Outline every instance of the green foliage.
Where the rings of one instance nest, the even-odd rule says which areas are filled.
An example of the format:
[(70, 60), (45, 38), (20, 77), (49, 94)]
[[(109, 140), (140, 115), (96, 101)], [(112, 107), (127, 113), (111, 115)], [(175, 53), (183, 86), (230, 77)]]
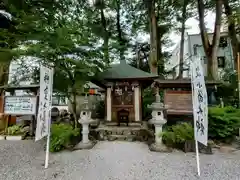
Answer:
[(150, 88), (148, 88), (144, 90), (143, 93), (143, 97), (142, 101), (143, 100), (142, 102), (143, 112), (142, 116), (143, 120), (144, 120), (151, 116), (151, 112), (152, 110), (148, 108), (148, 105), (151, 105), (155, 100), (154, 94), (152, 89)]
[(182, 144), (189, 140), (194, 140), (194, 130), (191, 124), (187, 123), (183, 123), (175, 125), (174, 125), (168, 128), (166, 132), (165, 130), (160, 136), (162, 136), (163, 141), (167, 146), (172, 147), (176, 147), (180, 144)]
[(233, 106), (237, 107), (238, 105), (238, 91), (235, 90), (238, 88), (238, 80), (237, 73), (232, 70), (232, 68), (225, 68), (223, 73), (221, 77), (222, 81), (227, 82), (218, 86), (217, 89), (216, 95), (217, 99), (222, 98), (223, 101), (225, 106)]
[(233, 138), (236, 134), (236, 132), (240, 126), (240, 110), (230, 106), (222, 108), (218, 107), (215, 107), (209, 108), (209, 112), (208, 116), (209, 122), (209, 129), (208, 127), (209, 133), (209, 138), (215, 139), (218, 140), (228, 140)]
[(6, 126), (6, 122), (4, 118), (0, 118), (0, 131), (5, 129)]
[(17, 135), (23, 135), (24, 133), (24, 132), (21, 127), (22, 126), (16, 125), (14, 125), (7, 128), (7, 135), (14, 135), (12, 136)]
[(52, 124), (51, 129), (51, 133), (50, 148), (50, 152), (58, 152), (62, 150), (67, 148), (68, 147), (72, 144), (74, 138), (80, 135), (80, 129), (76, 128), (77, 129), (73, 129), (73, 128), (71, 125), (67, 124)]
[(105, 101), (104, 100), (102, 101), (98, 101), (96, 106), (96, 110), (97, 118), (99, 118), (103, 119), (105, 116)]

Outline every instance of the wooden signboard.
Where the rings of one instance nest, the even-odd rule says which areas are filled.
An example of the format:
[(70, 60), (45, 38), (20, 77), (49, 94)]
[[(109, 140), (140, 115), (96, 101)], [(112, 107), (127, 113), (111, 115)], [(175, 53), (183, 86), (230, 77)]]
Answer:
[(37, 98), (34, 96), (5, 96), (4, 103), (4, 114), (13, 115), (35, 115), (36, 113), (36, 108)]
[(166, 90), (164, 94), (164, 103), (167, 109), (167, 114), (182, 115), (189, 115), (193, 113), (192, 96), (192, 95), (191, 91), (182, 91), (170, 90)]

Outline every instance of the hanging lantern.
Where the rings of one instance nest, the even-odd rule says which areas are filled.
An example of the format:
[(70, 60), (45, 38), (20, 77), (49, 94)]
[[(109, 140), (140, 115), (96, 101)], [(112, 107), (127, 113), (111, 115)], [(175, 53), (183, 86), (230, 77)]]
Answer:
[(95, 89), (89, 89), (89, 93), (90, 95), (94, 95), (95, 93)]

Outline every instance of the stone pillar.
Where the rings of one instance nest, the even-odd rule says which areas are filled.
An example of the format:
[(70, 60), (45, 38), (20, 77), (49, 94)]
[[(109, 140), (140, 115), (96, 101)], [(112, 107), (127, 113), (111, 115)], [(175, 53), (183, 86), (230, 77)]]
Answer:
[(140, 106), (139, 101), (140, 103), (139, 97), (140, 99), (140, 92), (139, 94), (140, 90), (139, 87), (136, 83), (134, 86), (134, 103), (135, 117), (135, 121), (140, 121)]
[(107, 90), (107, 94), (105, 95), (107, 95), (106, 100), (107, 102), (106, 101), (107, 107), (107, 121), (111, 121), (112, 119), (112, 89), (111, 85), (108, 85)]
[(154, 123), (156, 124), (154, 124), (155, 126), (155, 140), (156, 144), (162, 144), (162, 137), (160, 135), (162, 132), (162, 128), (163, 124)]
[(154, 110), (152, 113), (153, 117), (149, 122), (155, 126), (155, 143), (151, 144), (150, 146), (150, 150), (160, 152), (169, 152), (169, 150), (162, 142), (162, 136), (161, 138), (162, 129), (163, 125), (167, 122), (166, 121), (163, 117), (163, 112), (160, 108), (160, 110), (154, 112)]
[(88, 139), (89, 131), (89, 123), (82, 123), (82, 143), (86, 144), (89, 143), (89, 137)]

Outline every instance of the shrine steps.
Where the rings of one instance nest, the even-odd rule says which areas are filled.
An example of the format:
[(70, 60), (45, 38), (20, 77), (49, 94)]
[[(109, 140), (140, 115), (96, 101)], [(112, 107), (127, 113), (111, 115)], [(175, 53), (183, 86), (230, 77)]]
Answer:
[(153, 136), (153, 135), (144, 124), (140, 125), (140, 124), (134, 126), (133, 124), (130, 126), (117, 126), (111, 125), (111, 126), (104, 124), (100, 124), (100, 126), (99, 127), (95, 129), (97, 135), (97, 139), (101, 141), (143, 141), (141, 142), (148, 141), (150, 137), (151, 139)]

